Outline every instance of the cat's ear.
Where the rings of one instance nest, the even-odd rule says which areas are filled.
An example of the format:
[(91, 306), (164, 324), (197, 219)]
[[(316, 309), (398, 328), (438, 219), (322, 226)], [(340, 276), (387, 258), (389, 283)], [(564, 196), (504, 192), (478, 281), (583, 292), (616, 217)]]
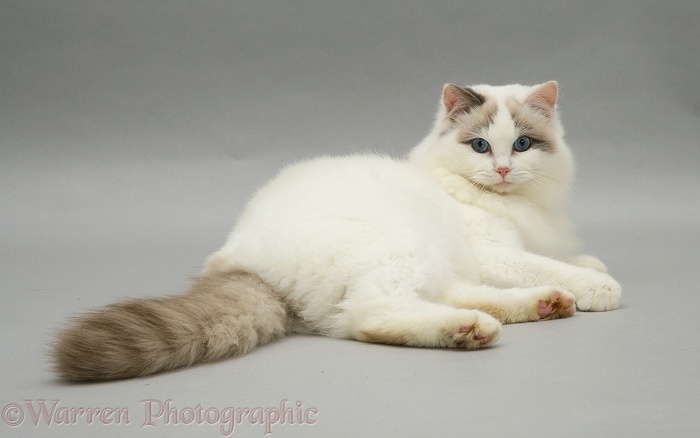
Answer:
[(529, 106), (549, 118), (553, 116), (558, 94), (558, 86), (556, 81), (550, 81), (543, 84), (536, 86), (530, 94), (525, 100), (525, 104)]
[(457, 86), (452, 84), (448, 84), (443, 87), (443, 95), (442, 99), (446, 112), (448, 118), (453, 121), (457, 115), (468, 112), (473, 108), (482, 105), (486, 101), (484, 97), (470, 88)]

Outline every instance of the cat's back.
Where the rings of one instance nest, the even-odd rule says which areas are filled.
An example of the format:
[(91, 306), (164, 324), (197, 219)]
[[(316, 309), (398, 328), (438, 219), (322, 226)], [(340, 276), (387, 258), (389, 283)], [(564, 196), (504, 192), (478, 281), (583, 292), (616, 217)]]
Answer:
[(269, 215), (273, 210), (288, 220), (308, 218), (325, 215), (354, 217), (379, 215), (386, 216), (397, 210), (408, 208), (420, 210), (424, 203), (436, 197), (448, 198), (437, 182), (425, 170), (406, 161), (380, 155), (367, 154), (338, 157), (323, 157), (291, 165), (284, 169), (254, 196), (241, 219), (241, 224), (251, 215)]
[(459, 206), (424, 168), (406, 161), (378, 155), (357, 155), (335, 158), (319, 158), (289, 166), (255, 194), (243, 213), (224, 247), (210, 258), (207, 269), (229, 269), (233, 267), (260, 270), (263, 265), (278, 267), (298, 261), (341, 259), (349, 261), (371, 258), (373, 252), (385, 254), (396, 250), (412, 252), (421, 247), (450, 246), (460, 232)]

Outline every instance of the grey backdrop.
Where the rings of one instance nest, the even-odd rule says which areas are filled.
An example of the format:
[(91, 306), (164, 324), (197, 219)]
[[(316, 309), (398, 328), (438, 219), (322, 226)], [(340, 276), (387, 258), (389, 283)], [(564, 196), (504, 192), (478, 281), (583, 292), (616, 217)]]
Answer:
[[(221, 436), (220, 425), (163, 423), (144, 428), (146, 399), (171, 400), (177, 408), (275, 407), (284, 399), (318, 409), (316, 425), (274, 425), (274, 436), (364, 437), (543, 436), (696, 436), (700, 433), (698, 351), (698, 178), (700, 123), (700, 3), (696, 1), (550, 1), (514, 2), (402, 1), (362, 2), (340, 1), (4, 1), (0, 2), (0, 318), (2, 328), (0, 394), (1, 436)], [(253, 190), (271, 177), (284, 162), (315, 156), (377, 149), (400, 157), (428, 131), (443, 83), (538, 83), (553, 79), (560, 81), (560, 111), (579, 166), (572, 207), (588, 251), (601, 257), (624, 286), (623, 307), (618, 312), (578, 315), (567, 320), (506, 326), (498, 347), (478, 352), (409, 349), (313, 337), (289, 337), (239, 358), (147, 378), (91, 385), (65, 385), (50, 373), (44, 353), (53, 332), (69, 315), (128, 296), (151, 296), (182, 291), (210, 252), (219, 247)], [(128, 408), (130, 424), (104, 425), (79, 418), (77, 426), (34, 424), (24, 400), (58, 400), (61, 408)], [(233, 436), (265, 436), (264, 426), (240, 424)]]

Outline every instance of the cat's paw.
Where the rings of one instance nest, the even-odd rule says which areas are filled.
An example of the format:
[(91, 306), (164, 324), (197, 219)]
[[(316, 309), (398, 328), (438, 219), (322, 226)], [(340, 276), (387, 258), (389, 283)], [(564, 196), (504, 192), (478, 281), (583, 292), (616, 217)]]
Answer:
[(613, 279), (610, 275), (602, 273), (592, 273), (594, 274), (578, 281), (574, 290), (576, 298), (576, 305), (579, 310), (586, 311), (606, 311), (618, 309), (620, 305), (621, 293), (621, 287), (619, 283)]
[(568, 260), (569, 264), (579, 267), (593, 269), (599, 272), (606, 273), (608, 272), (606, 265), (596, 257), (588, 255), (579, 255)]
[(576, 310), (575, 297), (572, 293), (565, 291), (546, 288), (544, 291), (539, 293), (536, 312), (538, 320), (548, 320), (573, 316)]
[(486, 347), (495, 343), (500, 336), (501, 328), (501, 323), (491, 316), (483, 312), (475, 311), (478, 315), (476, 321), (462, 320), (464, 321), (456, 321), (450, 324), (448, 336), (448, 346), (452, 347), (468, 349), (476, 349)]

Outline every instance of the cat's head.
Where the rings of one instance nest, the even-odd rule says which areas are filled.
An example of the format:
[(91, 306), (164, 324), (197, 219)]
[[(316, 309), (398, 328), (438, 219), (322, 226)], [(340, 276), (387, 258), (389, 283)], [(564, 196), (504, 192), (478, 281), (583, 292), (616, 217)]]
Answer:
[(531, 87), (519, 85), (497, 86), (480, 85), (469, 87), (461, 87), (450, 84), (444, 86), (441, 101), (433, 131), (413, 152), (412, 158), (437, 171), (458, 175), (479, 189), (504, 194), (517, 193), (533, 197), (559, 197), (567, 192), (572, 177), (572, 157), (563, 140), (563, 133), (556, 107), (558, 88), (556, 81), (543, 84)]

